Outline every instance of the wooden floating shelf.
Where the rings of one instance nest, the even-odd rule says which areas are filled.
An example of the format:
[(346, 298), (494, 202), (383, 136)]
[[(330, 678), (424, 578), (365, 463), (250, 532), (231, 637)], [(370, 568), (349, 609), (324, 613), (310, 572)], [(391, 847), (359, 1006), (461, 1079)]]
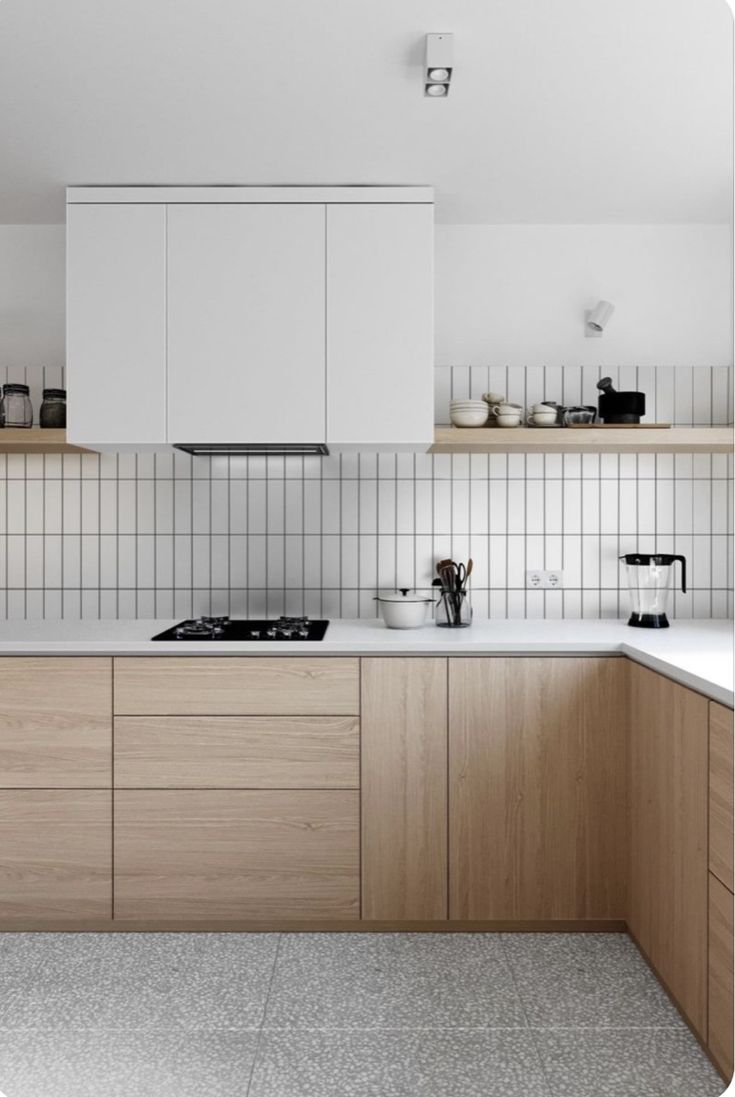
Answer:
[(725, 453), (733, 450), (733, 426), (704, 427), (673, 427), (667, 430), (638, 427), (612, 430), (602, 429), (538, 428), (523, 427), (511, 428), (460, 428), (438, 425), (435, 429), (435, 441), (429, 452), (435, 454), (472, 453)]
[(65, 429), (43, 429), (34, 427), (29, 429), (17, 428), (0, 428), (0, 453), (21, 454), (59, 454), (88, 453), (93, 451), (67, 443)]

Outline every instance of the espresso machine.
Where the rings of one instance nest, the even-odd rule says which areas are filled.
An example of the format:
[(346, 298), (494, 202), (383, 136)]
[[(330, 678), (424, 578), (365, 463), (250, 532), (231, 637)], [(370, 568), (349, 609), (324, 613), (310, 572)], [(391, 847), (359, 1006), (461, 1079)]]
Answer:
[(667, 603), (674, 563), (678, 561), (681, 565), (681, 591), (686, 594), (686, 560), (684, 556), (660, 553), (628, 553), (618, 558), (626, 564), (628, 584), (631, 601), (631, 615), (627, 623), (633, 627), (646, 628), (669, 628), (669, 623), (666, 614)]

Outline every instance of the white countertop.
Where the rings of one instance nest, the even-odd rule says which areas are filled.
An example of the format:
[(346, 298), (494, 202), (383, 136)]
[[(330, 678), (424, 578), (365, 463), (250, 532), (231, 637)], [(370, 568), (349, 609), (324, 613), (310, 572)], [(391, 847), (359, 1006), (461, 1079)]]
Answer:
[(456, 654), (623, 654), (728, 706), (733, 707), (733, 622), (718, 620), (675, 620), (667, 631), (632, 629), (622, 620), (476, 620), (470, 628), (454, 631), (430, 625), (418, 630), (390, 630), (376, 620), (332, 620), (323, 642), (243, 643), (191, 642), (153, 643), (149, 638), (177, 623), (170, 620), (0, 621), (0, 655), (205, 655), (422, 654), (429, 655)]

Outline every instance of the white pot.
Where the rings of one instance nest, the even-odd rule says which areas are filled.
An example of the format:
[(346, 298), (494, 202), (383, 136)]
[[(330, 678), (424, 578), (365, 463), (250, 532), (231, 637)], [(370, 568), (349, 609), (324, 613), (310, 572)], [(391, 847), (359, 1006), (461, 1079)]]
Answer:
[(427, 606), (433, 603), (433, 599), (403, 587), (398, 593), (383, 593), (378, 595), (375, 600), (379, 603), (384, 621), (388, 628), (403, 629), (421, 628), (425, 623)]

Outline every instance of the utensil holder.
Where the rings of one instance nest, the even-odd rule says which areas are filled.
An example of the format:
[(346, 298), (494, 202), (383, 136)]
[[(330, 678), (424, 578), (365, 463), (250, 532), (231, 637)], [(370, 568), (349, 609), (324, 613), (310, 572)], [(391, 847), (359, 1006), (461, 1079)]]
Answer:
[(462, 628), (470, 626), (472, 618), (472, 611), (466, 591), (456, 592), (444, 591), (437, 605), (435, 621), (437, 627), (452, 628)]

